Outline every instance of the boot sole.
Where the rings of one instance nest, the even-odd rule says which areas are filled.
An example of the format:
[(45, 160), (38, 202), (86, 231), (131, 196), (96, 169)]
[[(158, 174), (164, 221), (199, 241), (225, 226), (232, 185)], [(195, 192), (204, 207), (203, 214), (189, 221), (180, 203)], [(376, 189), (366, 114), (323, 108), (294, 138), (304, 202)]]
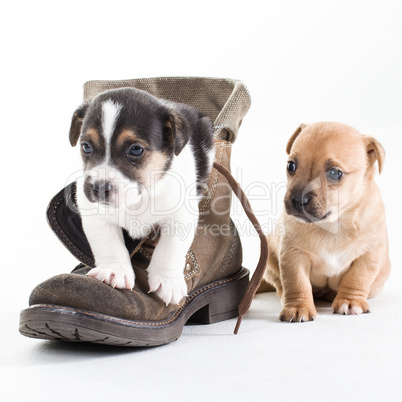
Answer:
[(243, 267), (239, 274), (209, 284), (189, 295), (184, 304), (172, 317), (162, 321), (133, 321), (76, 308), (56, 305), (34, 305), (21, 312), (19, 330), (21, 334), (30, 338), (76, 342), (87, 342), (117, 346), (138, 347), (156, 346), (166, 344), (177, 340), (181, 335), (184, 325), (188, 322), (204, 324), (210, 324), (237, 317), (239, 305), (249, 281), (249, 271)]

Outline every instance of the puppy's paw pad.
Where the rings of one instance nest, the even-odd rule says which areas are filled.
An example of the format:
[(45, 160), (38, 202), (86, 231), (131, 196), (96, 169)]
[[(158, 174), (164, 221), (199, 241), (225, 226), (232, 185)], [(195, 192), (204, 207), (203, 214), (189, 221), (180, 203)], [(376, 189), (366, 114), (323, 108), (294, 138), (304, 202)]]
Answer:
[(107, 284), (114, 288), (123, 289), (129, 289), (131, 290), (134, 286), (135, 277), (132, 268), (128, 269), (128, 267), (125, 269), (119, 266), (120, 267), (109, 268), (103, 267), (99, 267), (91, 269), (87, 274), (87, 276), (91, 277)]
[(363, 299), (343, 299), (335, 299), (332, 305), (332, 310), (334, 314), (352, 315), (356, 315), (364, 313), (369, 313), (369, 307), (367, 302)]
[(316, 318), (317, 312), (314, 305), (308, 306), (310, 305), (303, 305), (301, 306), (292, 306), (284, 307), (279, 317), (280, 321), (295, 322), (303, 322), (312, 321)]
[(166, 305), (173, 304), (179, 304), (182, 299), (187, 296), (187, 286), (183, 276), (175, 277), (159, 275), (154, 276), (150, 275), (149, 280), (150, 292), (154, 292), (158, 297), (164, 301)]

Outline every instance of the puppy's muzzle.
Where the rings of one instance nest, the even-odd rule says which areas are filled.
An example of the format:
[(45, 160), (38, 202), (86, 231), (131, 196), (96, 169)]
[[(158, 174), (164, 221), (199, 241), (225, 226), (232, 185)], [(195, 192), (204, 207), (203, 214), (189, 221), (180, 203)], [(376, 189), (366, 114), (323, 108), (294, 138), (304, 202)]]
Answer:
[(317, 195), (314, 191), (306, 192), (296, 190), (289, 193), (285, 198), (285, 207), (287, 214), (291, 215), (297, 218), (299, 218), (307, 222), (315, 222), (320, 221), (327, 218), (331, 213), (331, 211), (325, 211), (325, 204), (322, 199), (320, 200)]
[(111, 183), (107, 181), (95, 181), (92, 187), (93, 195), (100, 201), (108, 201), (113, 190), (113, 187)]
[(311, 192), (307, 193), (308, 194), (298, 193), (296, 194), (291, 197), (291, 204), (294, 209), (298, 212), (301, 213), (306, 207), (315, 195)]
[(313, 200), (317, 195), (312, 191), (307, 192), (305, 191), (300, 191), (299, 189), (295, 189), (287, 194), (285, 198), (285, 209), (288, 214), (301, 219), (308, 222), (314, 222), (322, 219), (322, 215), (321, 206), (320, 202), (314, 202)]
[(110, 203), (113, 201), (113, 195), (115, 191), (114, 184), (109, 181), (105, 180), (96, 180), (93, 182), (89, 177), (85, 180), (84, 187), (84, 192), (89, 201), (93, 202)]

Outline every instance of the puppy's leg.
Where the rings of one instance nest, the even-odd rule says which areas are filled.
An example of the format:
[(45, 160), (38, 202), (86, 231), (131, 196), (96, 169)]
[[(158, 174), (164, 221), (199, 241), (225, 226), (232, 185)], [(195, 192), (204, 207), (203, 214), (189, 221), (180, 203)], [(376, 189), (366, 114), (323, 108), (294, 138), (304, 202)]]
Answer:
[(280, 260), (281, 281), (283, 288), (283, 295), (282, 299), (284, 307), (279, 317), (281, 321), (296, 322), (313, 321), (317, 313), (314, 304), (312, 291), (312, 287), (310, 281), (310, 273), (311, 261), (305, 255), (298, 251), (290, 249), (285, 254), (281, 253)]
[(343, 276), (338, 288), (337, 295), (332, 304), (333, 313), (344, 314), (354, 314), (369, 313), (369, 307), (366, 300), (370, 293), (371, 287), (375, 280), (380, 270), (380, 259), (378, 254), (383, 255), (381, 250), (376, 249), (377, 254), (369, 252), (361, 256), (353, 262), (350, 268)]
[(385, 283), (389, 276), (391, 271), (391, 263), (389, 258), (389, 254), (388, 243), (387, 241), (386, 247), (386, 251), (384, 254), (383, 259), (380, 265), (381, 267), (379, 272), (376, 278), (371, 287), (370, 292), (368, 298), (371, 298), (375, 296), (381, 292)]
[(125, 245), (122, 230), (117, 224), (97, 215), (91, 216), (82, 216), (83, 227), (94, 256), (96, 268), (91, 269), (87, 275), (104, 282), (113, 287), (131, 289), (134, 287), (134, 282), (135, 278), (128, 251)]
[(148, 270), (148, 276), (150, 291), (155, 293), (167, 304), (178, 304), (187, 294), (187, 287), (183, 273), (185, 261), (185, 257), (194, 239), (195, 227), (194, 222), (188, 221), (186, 225), (182, 219), (178, 220), (172, 219), (167, 223), (162, 224), (160, 239), (154, 251)]
[(266, 292), (276, 291), (279, 298), (282, 298), (283, 291), (281, 282), (280, 278), (280, 274), (278, 258), (278, 253), (279, 243), (278, 236), (268, 235), (267, 238), (268, 240), (269, 252), (267, 268), (264, 274), (263, 280), (258, 288), (257, 293)]

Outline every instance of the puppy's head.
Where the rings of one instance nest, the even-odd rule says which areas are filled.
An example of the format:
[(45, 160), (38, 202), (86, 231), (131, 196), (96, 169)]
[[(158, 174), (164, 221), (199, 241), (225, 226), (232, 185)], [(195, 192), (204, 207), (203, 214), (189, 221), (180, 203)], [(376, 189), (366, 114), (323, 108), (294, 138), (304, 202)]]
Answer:
[(79, 142), (84, 166), (84, 193), (91, 202), (99, 202), (119, 207), (138, 204), (141, 200), (141, 193), (163, 177), (164, 173), (168, 170), (174, 155), (178, 155), (186, 144), (190, 135), (190, 128), (184, 119), (164, 102), (143, 91), (132, 88), (124, 88), (107, 91), (100, 94), (91, 101), (80, 106), (73, 115), (70, 130), (70, 142), (73, 147)]
[(374, 138), (363, 135), (351, 127), (340, 123), (329, 123), (325, 122), (299, 126), (288, 142), (286, 150), (289, 155), (287, 165), (288, 188), (285, 197), (285, 207), (288, 214), (303, 222), (334, 222), (348, 209), (356, 206), (361, 200), (362, 194), (369, 196), (366, 190), (373, 179), (375, 162), (378, 161), (378, 169), (381, 174), (384, 161), (384, 151), (381, 145)]

